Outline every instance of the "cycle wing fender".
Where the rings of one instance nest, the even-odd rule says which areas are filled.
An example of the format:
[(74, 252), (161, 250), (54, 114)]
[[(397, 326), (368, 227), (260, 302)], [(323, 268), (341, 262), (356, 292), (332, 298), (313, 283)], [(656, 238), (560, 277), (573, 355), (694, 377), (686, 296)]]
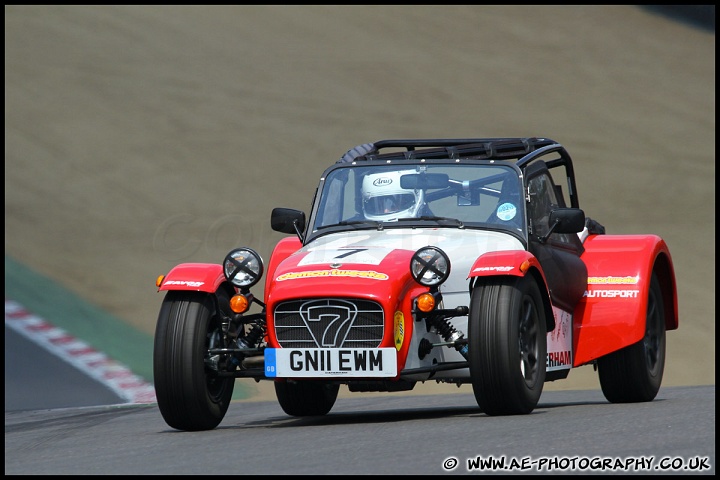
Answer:
[(468, 278), (502, 275), (524, 276), (532, 268), (537, 269), (546, 284), (543, 271), (537, 258), (529, 252), (524, 250), (508, 250), (502, 251), (490, 252), (483, 254), (476, 259), (469, 271)]
[(645, 333), (649, 290), (653, 271), (657, 274), (661, 284), (666, 321), (666, 330), (678, 329), (677, 294), (672, 260), (667, 246), (661, 238), (655, 235), (591, 235), (584, 243), (585, 251), (581, 257), (588, 269), (588, 281), (585, 294), (576, 307), (573, 320), (574, 366), (579, 366), (640, 341)]
[(198, 263), (186, 263), (175, 266), (162, 280), (158, 287), (158, 291), (169, 291), (174, 290), (206, 292), (211, 293), (216, 292), (220, 286), (225, 280), (222, 269), (222, 265), (218, 264)]

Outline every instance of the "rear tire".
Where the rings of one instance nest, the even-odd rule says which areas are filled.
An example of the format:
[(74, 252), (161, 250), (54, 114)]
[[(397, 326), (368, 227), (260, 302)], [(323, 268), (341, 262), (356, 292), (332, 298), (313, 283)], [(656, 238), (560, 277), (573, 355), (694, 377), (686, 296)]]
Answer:
[(606, 399), (612, 403), (630, 403), (651, 401), (656, 397), (662, 382), (666, 352), (666, 339), (665, 316), (661, 287), (657, 277), (653, 274), (651, 280), (647, 309), (645, 333), (643, 339), (636, 343), (598, 359), (598, 373), (602, 391)]
[(539, 286), (532, 277), (508, 277), (496, 278), (475, 287), (472, 292), (469, 316), (469, 362), (473, 391), (478, 404), (486, 415), (505, 415), (528, 414), (535, 408), (541, 395), (546, 375), (547, 331), (545, 312)]
[(340, 385), (311, 381), (278, 381), (274, 382), (277, 399), (281, 407), (286, 414), (299, 417), (310, 416), (319, 416), (327, 414), (333, 407), (338, 395)]
[(197, 431), (214, 429), (224, 418), (230, 403), (235, 381), (234, 377), (217, 377), (204, 365), (210, 342), (219, 339), (220, 323), (215, 311), (213, 296), (207, 293), (183, 291), (169, 291), (163, 301), (158, 319), (154, 341), (154, 382), (158, 406), (164, 419), (169, 426), (178, 430)]

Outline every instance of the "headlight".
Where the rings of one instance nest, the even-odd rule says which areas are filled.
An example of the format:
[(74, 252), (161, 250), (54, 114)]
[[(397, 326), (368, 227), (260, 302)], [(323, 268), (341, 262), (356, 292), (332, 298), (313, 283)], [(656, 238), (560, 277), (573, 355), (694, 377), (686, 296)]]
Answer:
[(243, 288), (248, 288), (256, 284), (262, 276), (263, 272), (263, 263), (261, 258), (254, 250), (247, 248), (238, 248), (230, 252), (225, 258), (223, 264), (223, 271), (226, 278), (234, 285)]
[(444, 282), (448, 277), (450, 272), (450, 261), (446, 253), (436, 247), (429, 246), (422, 248), (415, 252), (410, 263), (411, 274), (417, 282), (425, 286), (438, 286)]

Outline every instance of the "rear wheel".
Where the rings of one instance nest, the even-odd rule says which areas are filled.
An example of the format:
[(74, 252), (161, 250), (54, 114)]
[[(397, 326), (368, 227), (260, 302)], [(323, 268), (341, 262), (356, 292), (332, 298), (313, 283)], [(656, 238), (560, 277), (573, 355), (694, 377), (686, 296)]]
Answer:
[(234, 377), (218, 377), (206, 364), (208, 348), (218, 346), (221, 335), (220, 319), (215, 314), (216, 309), (213, 296), (206, 293), (181, 291), (172, 291), (167, 293), (160, 310), (154, 341), (154, 382), (158, 406), (164, 419), (169, 426), (179, 430), (196, 431), (213, 429), (221, 422), (227, 412), (234, 388)]
[(473, 289), (470, 306), (468, 331), (469, 343), (469, 362), (473, 391), (478, 404), (487, 415), (510, 415), (530, 413), (536, 407), (543, 389), (546, 373), (546, 319), (540, 289), (532, 277), (509, 277), (500, 277), (478, 285)]
[(656, 397), (662, 381), (666, 352), (666, 340), (665, 317), (662, 294), (659, 281), (653, 273), (649, 292), (646, 319), (645, 333), (643, 339), (636, 343), (598, 359), (598, 373), (602, 391), (608, 401), (614, 403), (630, 403), (651, 401)]
[(322, 382), (308, 381), (276, 381), (274, 385), (278, 402), (285, 413), (292, 416), (319, 416), (327, 414), (333, 407), (339, 391), (339, 384), (330, 384)]

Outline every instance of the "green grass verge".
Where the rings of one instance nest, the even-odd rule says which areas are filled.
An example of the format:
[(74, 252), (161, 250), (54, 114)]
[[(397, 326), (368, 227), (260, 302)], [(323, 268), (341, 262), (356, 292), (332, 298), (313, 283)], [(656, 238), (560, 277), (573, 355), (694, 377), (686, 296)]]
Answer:
[[(75, 294), (10, 257), (5, 254), (5, 298), (19, 303), (30, 312), (42, 318), (51, 324), (62, 329), (113, 359), (125, 365), (134, 373), (150, 383), (153, 381), (153, 337), (143, 332), (87, 302)], [(248, 390), (240, 382), (236, 381), (233, 399), (249, 398)]]

